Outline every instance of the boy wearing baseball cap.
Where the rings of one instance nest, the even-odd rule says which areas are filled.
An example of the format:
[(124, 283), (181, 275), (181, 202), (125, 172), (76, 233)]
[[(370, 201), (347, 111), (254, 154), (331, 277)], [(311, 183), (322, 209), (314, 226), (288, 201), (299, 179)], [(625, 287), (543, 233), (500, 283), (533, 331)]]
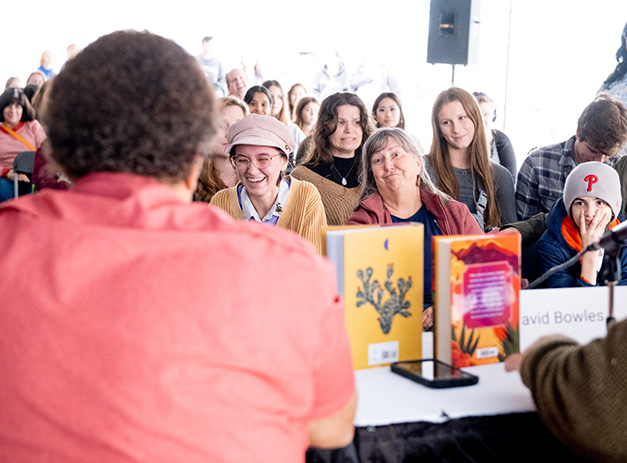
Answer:
[[(586, 162), (579, 165), (571, 172), (566, 181), (563, 196), (555, 204), (549, 213), (546, 223), (547, 229), (538, 242), (538, 255), (541, 273), (566, 262), (599, 238), (608, 230), (619, 224), (624, 219), (620, 216), (621, 204), (621, 188), (618, 173), (611, 167), (599, 162)], [(546, 287), (578, 287), (604, 285), (604, 281), (598, 281), (603, 259), (603, 250), (586, 252), (577, 263), (552, 275), (546, 282)], [(618, 284), (627, 284), (627, 253), (620, 256), (622, 280)]]

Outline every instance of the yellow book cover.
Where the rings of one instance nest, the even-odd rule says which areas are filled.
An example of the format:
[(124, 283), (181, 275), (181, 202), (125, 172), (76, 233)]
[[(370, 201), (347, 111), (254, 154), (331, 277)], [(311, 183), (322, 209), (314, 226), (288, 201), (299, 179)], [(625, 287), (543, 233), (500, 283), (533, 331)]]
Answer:
[(519, 296), (521, 284), (520, 267), (521, 243), (519, 234), (509, 233), (463, 236), (439, 236), (433, 238), (433, 283), (435, 307), (435, 354), (438, 359), (459, 367), (488, 364), (503, 361), (508, 355), (519, 351)]
[(339, 292), (344, 298), (346, 324), (353, 356), (353, 362), (355, 370), (386, 365), (396, 361), (420, 359), (422, 344), (423, 258), (423, 225), (412, 223), (394, 226), (374, 227), (330, 227), (326, 233), (326, 254), (335, 263)]

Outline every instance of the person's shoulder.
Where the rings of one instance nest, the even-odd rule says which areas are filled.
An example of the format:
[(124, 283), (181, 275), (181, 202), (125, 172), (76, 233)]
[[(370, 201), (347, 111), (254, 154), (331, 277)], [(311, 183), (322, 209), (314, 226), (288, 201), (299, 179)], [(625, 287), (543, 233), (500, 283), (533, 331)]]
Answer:
[(497, 129), (494, 129), (494, 138), (495, 138), (497, 142), (506, 143), (511, 143), (511, 142), (508, 136), (503, 132)]
[(553, 157), (562, 155), (564, 151), (566, 146), (570, 140), (566, 140), (558, 143), (555, 143), (538, 147), (532, 149), (529, 153), (525, 160), (530, 159), (535, 159), (535, 160), (548, 157)]
[(500, 178), (504, 176), (509, 176), (511, 179), (511, 174), (508, 169), (501, 165), (491, 160), (491, 164), (493, 169), (494, 174)]
[(305, 194), (310, 195), (319, 196), (319, 192), (317, 188), (314, 184), (309, 181), (296, 178), (290, 176), (291, 189), (295, 191), (299, 191), (301, 194)]

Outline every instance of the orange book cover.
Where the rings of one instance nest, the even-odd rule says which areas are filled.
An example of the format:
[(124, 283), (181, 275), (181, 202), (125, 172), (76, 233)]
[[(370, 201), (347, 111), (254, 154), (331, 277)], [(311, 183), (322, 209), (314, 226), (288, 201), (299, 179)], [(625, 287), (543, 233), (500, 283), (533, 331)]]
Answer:
[(396, 226), (372, 227), (329, 227), (326, 232), (326, 253), (335, 265), (339, 291), (344, 299), (346, 325), (352, 352), (354, 370), (387, 365), (396, 361), (420, 359), (422, 352), (423, 249), (423, 225), (414, 223)]
[(459, 367), (488, 364), (502, 361), (509, 355), (519, 351), (519, 297), (521, 284), (520, 267), (521, 246), (520, 235), (512, 233), (461, 236), (439, 236), (433, 238), (433, 286), (435, 306), (435, 358)]

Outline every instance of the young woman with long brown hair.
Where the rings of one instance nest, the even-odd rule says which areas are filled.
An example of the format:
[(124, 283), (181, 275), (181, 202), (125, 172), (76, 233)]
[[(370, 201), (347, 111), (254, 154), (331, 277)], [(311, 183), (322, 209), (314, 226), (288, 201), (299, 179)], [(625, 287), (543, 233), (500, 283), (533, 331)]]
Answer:
[(439, 189), (453, 198), (467, 205), (471, 213), (481, 227), (488, 230), (517, 220), (512, 176), (507, 169), (491, 161), (480, 109), (472, 95), (463, 89), (452, 87), (439, 94), (435, 101), (432, 112), (433, 139), (426, 166)]

